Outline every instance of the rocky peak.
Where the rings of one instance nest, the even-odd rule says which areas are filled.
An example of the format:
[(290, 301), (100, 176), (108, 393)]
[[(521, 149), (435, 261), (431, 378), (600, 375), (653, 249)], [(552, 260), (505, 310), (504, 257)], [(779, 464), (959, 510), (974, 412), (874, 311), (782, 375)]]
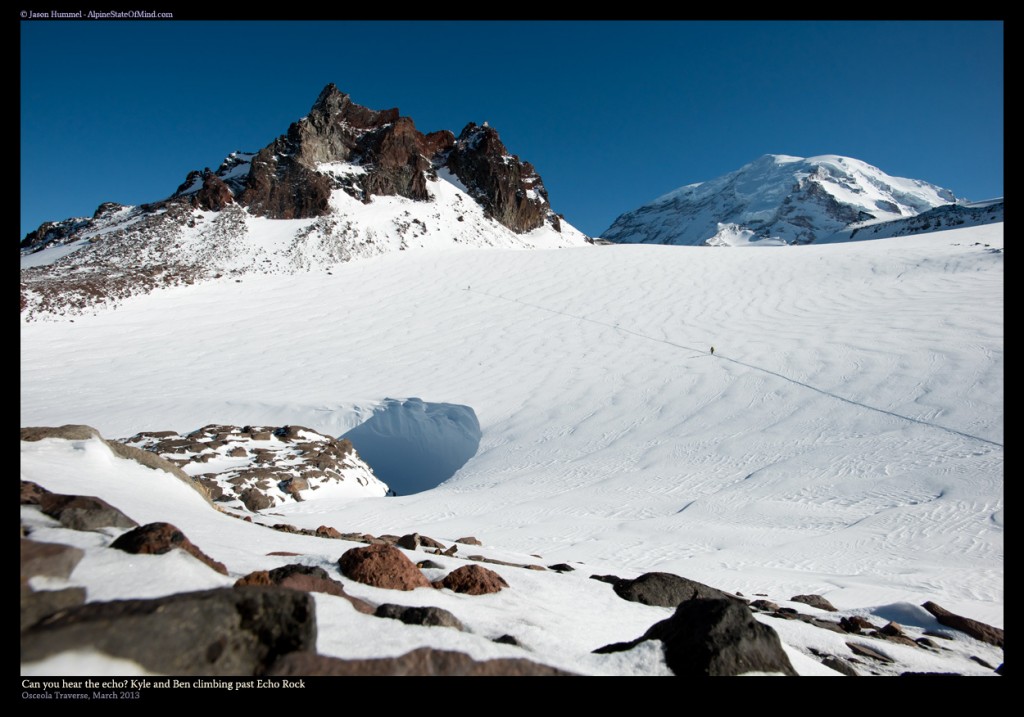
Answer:
[[(550, 211), (546, 190), (532, 165), (510, 154), (493, 128), (469, 123), (457, 139), (448, 129), (423, 135), (409, 117), (401, 116), (398, 109), (374, 110), (358, 105), (331, 83), (320, 93), (308, 116), (290, 126), (288, 133), (257, 154), (239, 202), (257, 214), (274, 218), (318, 217), (328, 213), (330, 190), (340, 188), (369, 203), (375, 195), (396, 195), (420, 201), (430, 200), (427, 181), (436, 178), (435, 169), (447, 166), (495, 220), (519, 234), (540, 227), (549, 216), (557, 228), (557, 219)], [(319, 164), (349, 162), (364, 167), (364, 175), (357, 179), (332, 182), (318, 171)]]
[[(368, 204), (377, 196), (392, 195), (429, 203), (437, 193), (430, 189), (439, 169), (448, 169), (484, 209), (486, 215), (516, 233), (526, 233), (547, 223), (561, 232), (559, 220), (548, 205), (547, 192), (532, 165), (509, 152), (493, 128), (469, 123), (458, 137), (449, 130), (421, 133), (411, 118), (402, 116), (397, 108), (374, 110), (356, 103), (331, 83), (320, 93), (307, 116), (291, 124), (286, 132), (256, 153), (232, 152), (214, 172), (207, 168), (191, 171), (169, 198), (132, 208), (105, 202), (92, 217), (45, 223), (22, 240), (21, 248), (28, 252), (109, 234), (143, 218), (163, 221), (168, 237), (179, 221), (193, 228), (197, 219), (178, 216), (189, 209), (220, 212), (232, 206), (269, 219), (314, 219), (331, 215), (331, 193), (339, 189)], [(233, 232), (243, 212), (237, 211), (222, 224)], [(149, 224), (132, 224), (135, 235)]]
[(482, 204), (493, 218), (514, 231), (522, 233), (542, 226), (550, 211), (546, 191), (541, 180), (530, 163), (521, 161), (518, 156), (510, 154), (495, 129), (487, 125), (479, 126), (471, 122), (462, 131), (445, 160), (447, 166)]

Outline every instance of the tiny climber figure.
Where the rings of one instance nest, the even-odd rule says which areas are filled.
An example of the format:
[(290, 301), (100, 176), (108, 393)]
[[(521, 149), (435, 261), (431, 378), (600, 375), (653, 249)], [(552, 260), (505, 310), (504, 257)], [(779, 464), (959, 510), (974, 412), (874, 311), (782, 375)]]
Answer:
[(710, 349), (710, 354), (713, 355), (714, 355), (715, 350), (713, 346), (711, 346)]

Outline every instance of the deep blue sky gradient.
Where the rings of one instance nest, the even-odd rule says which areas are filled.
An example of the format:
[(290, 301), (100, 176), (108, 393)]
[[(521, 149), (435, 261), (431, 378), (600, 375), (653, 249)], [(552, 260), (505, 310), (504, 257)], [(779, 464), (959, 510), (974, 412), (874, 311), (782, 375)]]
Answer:
[(490, 121), (512, 152), (534, 163), (548, 188), (553, 207), (584, 232), (597, 236), (615, 217), (681, 185), (714, 178), (770, 152), (795, 155), (842, 154), (872, 163), (890, 174), (927, 180), (974, 200), (1003, 194), (1003, 24), (999, 22), (540, 22), (284, 22), (28, 21), (21, 23), (21, 236), (44, 221), (90, 215), (103, 200), (134, 204), (168, 197), (191, 169), (215, 168), (231, 150), (259, 150), (306, 113), (323, 86), (332, 81), (359, 103), (377, 109), (398, 106), (423, 132), (446, 128), (458, 133), (468, 121)]

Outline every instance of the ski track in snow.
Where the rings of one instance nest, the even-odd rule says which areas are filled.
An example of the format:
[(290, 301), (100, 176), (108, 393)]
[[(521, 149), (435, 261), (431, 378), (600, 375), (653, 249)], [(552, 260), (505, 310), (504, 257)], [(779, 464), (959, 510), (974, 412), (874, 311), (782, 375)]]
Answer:
[(478, 534), (488, 545), (543, 555), (546, 562), (583, 561), (590, 572), (668, 571), (744, 593), (820, 592), (839, 607), (930, 599), (995, 624), (1002, 624), (1003, 257), (969, 245), (977, 240), (1002, 248), (1002, 225), (878, 241), (746, 251), (654, 246), (607, 246), (548, 251), (441, 251), (376, 257), (335, 267), (333, 275), (271, 276), (162, 290), (70, 323), (35, 322), (22, 325), (22, 425), (91, 424), (109, 438), (158, 429), (191, 430), (207, 423), (299, 424), (339, 436), (368, 418), (386, 398), (407, 397), (471, 407), (483, 431), (477, 455), (441, 486), (417, 495), (349, 502), (314, 500), (279, 508), (293, 525), (374, 532), (420, 532), (443, 539)]
[[(842, 396), (806, 383), (772, 370), (723, 355), (720, 352), (716, 354), (708, 354), (710, 358), (729, 361), (759, 371), (763, 372), (855, 406), (882, 413), (908, 421), (925, 425), (996, 446), (1004, 448), (1003, 444), (927, 421), (917, 419), (846, 398)], [(564, 312), (512, 298), (498, 296), (500, 298), (527, 306), (557, 314), (614, 328), (619, 331), (676, 348), (699, 352), (701, 349), (691, 346), (687, 346), (647, 335), (616, 324), (610, 324), (583, 316), (577, 316)], [(687, 358), (700, 358), (701, 354)], [(489, 296), (494, 295), (475, 292)]]

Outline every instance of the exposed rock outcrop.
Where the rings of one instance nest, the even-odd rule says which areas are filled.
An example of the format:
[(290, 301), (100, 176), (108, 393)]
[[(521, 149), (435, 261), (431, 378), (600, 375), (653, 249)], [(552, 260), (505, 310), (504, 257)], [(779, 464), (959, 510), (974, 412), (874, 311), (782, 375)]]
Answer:
[(171, 675), (252, 675), (262, 673), (282, 656), (295, 651), (315, 650), (317, 632), (314, 600), (304, 592), (264, 587), (244, 587), (175, 594), (156, 599), (96, 602), (70, 608), (43, 620), (22, 634), (21, 657), (23, 663), (35, 661), (70, 650), (94, 650), (116, 657), (131, 660), (153, 672)]
[(1004, 630), (951, 612), (933, 602), (929, 601), (921, 605), (933, 615), (934, 615), (939, 623), (965, 633), (981, 641), (1000, 647), (1004, 646)]
[(434, 649), (424, 647), (394, 658), (347, 660), (308, 653), (295, 652), (287, 655), (276, 663), (269, 674), (273, 676), (502, 676), (567, 676), (573, 674), (568, 672), (520, 658), (477, 661), (463, 653)]
[(750, 672), (780, 673), (794, 677), (796, 673), (783, 649), (777, 634), (773, 629), (757, 621), (747, 606), (740, 600), (716, 598), (694, 598), (679, 604), (673, 616), (652, 626), (644, 635), (634, 641), (605, 646), (594, 651), (599, 654), (629, 650), (645, 640), (661, 640), (664, 644), (664, 652), (667, 665), (678, 676), (719, 676), (738, 675)]
[[(214, 461), (223, 467), (215, 469), (207, 468), (190, 481), (200, 484), (214, 500), (254, 512), (261, 511), (287, 501), (303, 501), (311, 492), (329, 484), (342, 483), (352, 486), (353, 491), (379, 496), (384, 496), (388, 488), (375, 477), (372, 470), (357, 454), (349, 440), (336, 438), (302, 426), (244, 426), (210, 424), (184, 435), (172, 431), (142, 432), (124, 440), (123, 445), (111, 441), (111, 446), (141, 454), (140, 462), (146, 457), (175, 466), (174, 470), (182, 472), (180, 467)], [(326, 531), (322, 537), (341, 537), (340, 533), (324, 525), (317, 534)], [(246, 459), (226, 461), (218, 460), (223, 458)]]
[(409, 625), (435, 626), (450, 627), (461, 631), (465, 630), (463, 624), (450, 612), (442, 608), (432, 606), (422, 607), (416, 607), (391, 604), (382, 604), (376, 608), (374, 614), (378, 617), (395, 619)]
[(520, 234), (541, 227), (550, 212), (546, 190), (539, 176), (529, 162), (523, 162), (516, 156), (510, 154), (494, 129), (486, 125), (480, 127), (471, 122), (461, 131), (445, 163), (494, 219)]

